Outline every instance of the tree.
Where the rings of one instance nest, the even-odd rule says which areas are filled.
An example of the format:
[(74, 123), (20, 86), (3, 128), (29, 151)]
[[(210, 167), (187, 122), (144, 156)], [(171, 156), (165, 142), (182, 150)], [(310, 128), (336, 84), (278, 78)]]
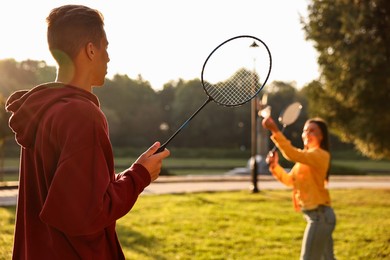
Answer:
[(157, 140), (159, 129), (160, 110), (158, 108), (157, 95), (151, 87), (149, 82), (145, 81), (140, 77), (136, 80), (131, 79), (126, 75), (122, 75), (116, 74), (112, 80), (106, 79), (104, 88), (98, 88), (94, 89), (94, 93), (99, 97), (102, 109), (106, 114), (110, 127), (111, 142), (116, 146), (139, 146), (137, 147), (149, 146), (153, 142)]
[(12, 132), (8, 126), (9, 115), (5, 110), (5, 98), (0, 94), (0, 135), (0, 145), (7, 137), (12, 136), (13, 133)]
[(27, 60), (20, 62), (18, 62), (13, 59), (7, 59), (3, 60), (0, 60), (0, 92), (4, 97), (8, 97), (10, 94), (16, 90), (25, 89), (29, 89), (39, 84), (47, 82), (54, 81), (56, 73), (56, 68), (52, 66), (47, 66), (46, 61), (41, 61)]
[(6, 138), (12, 136), (12, 132), (8, 126), (8, 121), (9, 117), (4, 108), (5, 105), (5, 101), (4, 97), (3, 97), (0, 92), (0, 181), (3, 181), (3, 176), (4, 148), (4, 142)]
[(331, 128), (343, 141), (351, 142), (365, 155), (375, 159), (390, 158), (390, 137), (388, 133), (390, 126), (390, 72), (390, 2), (383, 0), (334, 0), (330, 1), (312, 0), (308, 7), (308, 18), (306, 22), (302, 17), (303, 25), (307, 40), (312, 40), (319, 54), (318, 62), (321, 69), (321, 75), (320, 82), (312, 84), (313, 89), (309, 90), (311, 99), (315, 98), (316, 106), (312, 106), (312, 110), (328, 121)]
[[(201, 83), (199, 79), (188, 81), (179, 81), (175, 89), (175, 93), (171, 111), (172, 111), (171, 119), (172, 121), (170, 126), (169, 135), (173, 134), (202, 104), (207, 97), (204, 92)], [(190, 147), (199, 146), (204, 146), (206, 142), (204, 132), (204, 120), (207, 120), (206, 113), (210, 107), (205, 107), (202, 112), (197, 115), (181, 132), (172, 143), (172, 146), (186, 146)]]
[(159, 119), (160, 125), (159, 124), (160, 131), (159, 141), (164, 142), (170, 137), (173, 125), (175, 125), (173, 117), (174, 112), (172, 108), (175, 98), (175, 92), (176, 86), (182, 84), (183, 80), (179, 79), (178, 81), (171, 81), (165, 84), (164, 85), (162, 90), (158, 91), (159, 110), (161, 114), (161, 118)]

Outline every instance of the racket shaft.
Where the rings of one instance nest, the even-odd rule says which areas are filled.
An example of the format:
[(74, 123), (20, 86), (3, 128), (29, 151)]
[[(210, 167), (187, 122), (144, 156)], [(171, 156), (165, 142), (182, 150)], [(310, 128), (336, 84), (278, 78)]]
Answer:
[[(274, 147), (270, 150), (270, 154), (271, 152), (273, 154), (276, 150), (277, 152), (277, 147), (275, 144)], [(287, 125), (283, 125), (283, 127), (281, 131), (283, 133), (284, 133), (286, 126)]]
[(177, 134), (196, 116), (208, 103), (212, 100), (210, 96), (198, 109), (198, 110), (191, 115), (181, 126), (166, 142), (162, 145), (161, 146), (155, 153), (155, 154), (163, 151), (166, 147)]

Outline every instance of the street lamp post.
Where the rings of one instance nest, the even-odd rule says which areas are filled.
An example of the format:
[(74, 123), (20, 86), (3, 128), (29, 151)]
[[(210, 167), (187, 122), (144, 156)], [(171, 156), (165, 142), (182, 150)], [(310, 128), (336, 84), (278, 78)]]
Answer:
[[(261, 174), (269, 174), (268, 165), (266, 162), (266, 158), (268, 153), (269, 145), (269, 140), (268, 131), (261, 126), (261, 120), (258, 120), (258, 140), (257, 142), (258, 146), (257, 150), (258, 156), (257, 165), (258, 163), (258, 173)], [(270, 116), (271, 110), (271, 106), (267, 105), (268, 101), (268, 97), (267, 93), (264, 93), (260, 101), (259, 102), (258, 113), (259, 119), (264, 118)]]
[(254, 193), (260, 192), (259, 191), (257, 183), (257, 179), (258, 165), (256, 158), (257, 154), (257, 112), (256, 110), (258, 98), (257, 95), (251, 102), (251, 155), (250, 166), (252, 181), (251, 191)]
[[(257, 179), (258, 165), (256, 158), (257, 154), (257, 124), (258, 126), (257, 117), (257, 108), (259, 100), (257, 94), (251, 101), (251, 155), (250, 166), (252, 181), (251, 191), (254, 193), (258, 193), (259, 191), (257, 183)], [(255, 90), (255, 84), (257, 84), (257, 80), (255, 67), (256, 63), (256, 59), (254, 56), (254, 66), (252, 76), (252, 83)], [(255, 41), (248, 47), (253, 48), (255, 48), (259, 47)]]

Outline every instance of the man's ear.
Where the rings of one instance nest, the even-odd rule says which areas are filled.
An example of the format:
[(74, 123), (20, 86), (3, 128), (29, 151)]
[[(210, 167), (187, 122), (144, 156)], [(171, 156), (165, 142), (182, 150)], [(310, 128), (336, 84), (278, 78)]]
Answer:
[(86, 53), (87, 57), (91, 60), (93, 60), (93, 59), (95, 55), (95, 47), (93, 43), (91, 42), (89, 42), (86, 46)]

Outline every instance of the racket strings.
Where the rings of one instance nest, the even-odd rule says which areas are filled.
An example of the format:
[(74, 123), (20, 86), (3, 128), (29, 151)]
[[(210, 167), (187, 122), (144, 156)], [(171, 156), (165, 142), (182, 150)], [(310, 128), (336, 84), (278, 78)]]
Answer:
[(259, 91), (260, 85), (257, 81), (258, 76), (254, 73), (249, 72), (245, 70), (239, 70), (234, 76), (229, 79), (225, 81), (214, 84), (208, 83), (210, 82), (205, 82), (205, 88), (208, 94), (218, 103), (229, 106), (233, 106), (247, 102), (250, 99)]

